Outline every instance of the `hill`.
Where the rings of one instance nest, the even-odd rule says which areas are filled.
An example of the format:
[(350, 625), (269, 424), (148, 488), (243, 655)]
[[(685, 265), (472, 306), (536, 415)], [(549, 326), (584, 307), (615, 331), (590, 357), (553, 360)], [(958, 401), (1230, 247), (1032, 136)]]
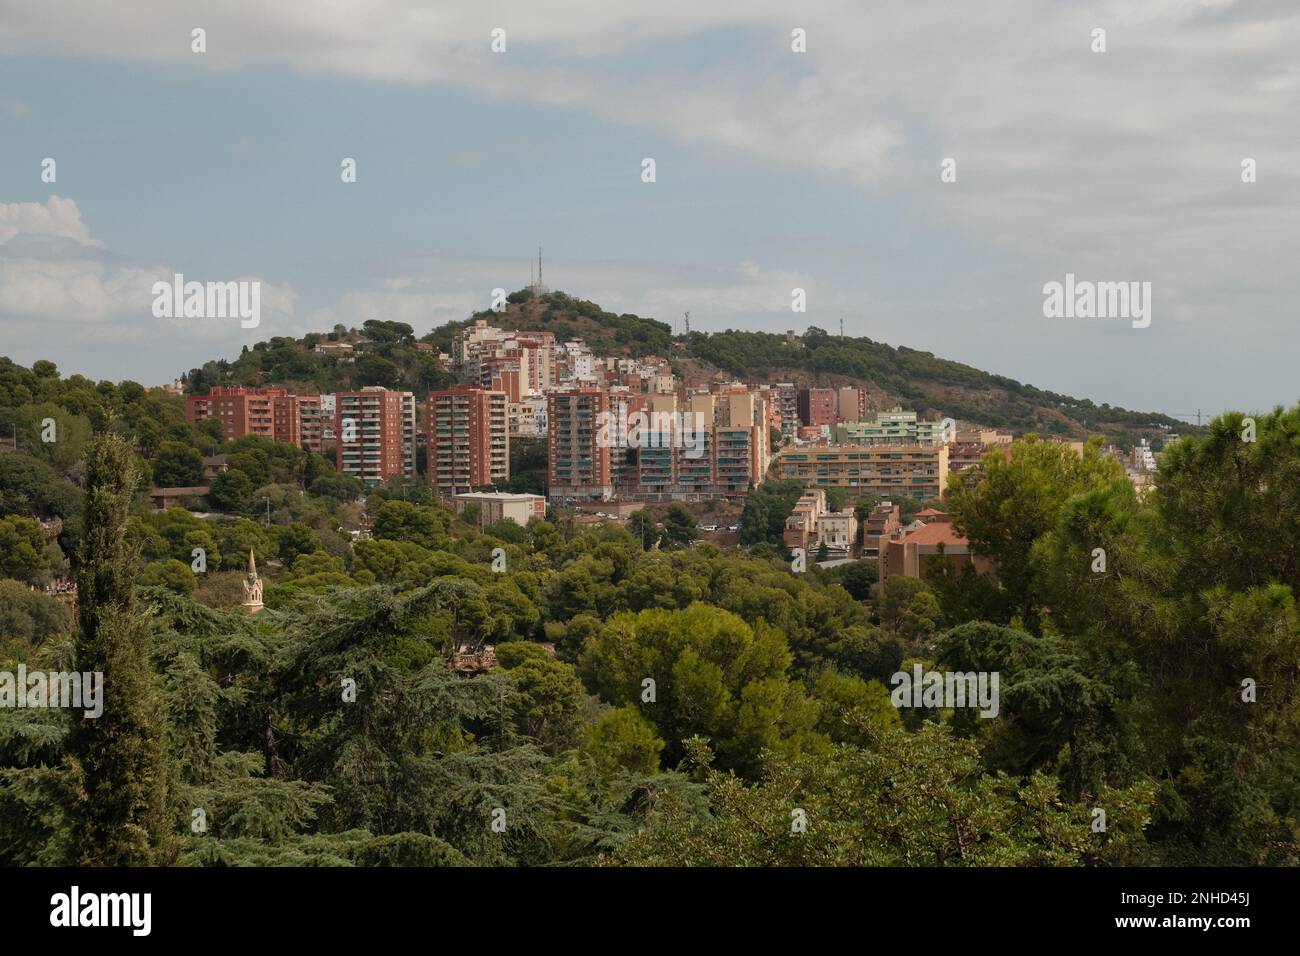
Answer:
[(503, 313), (485, 311), (435, 330), (423, 339), (446, 351), (455, 332), (482, 318), (505, 328), (554, 331), (558, 342), (581, 337), (599, 354), (621, 355), (654, 354), (669, 356), (678, 375), (712, 375), (721, 373), (750, 382), (829, 386), (854, 385), (867, 389), (874, 407), (887, 409), (898, 403), (927, 417), (951, 417), (1010, 430), (1081, 438), (1086, 434), (1102, 434), (1123, 447), (1130, 447), (1138, 437), (1158, 436), (1168, 432), (1195, 433), (1198, 429), (1181, 420), (1159, 412), (1142, 412), (1049, 391), (926, 352), (879, 343), (865, 337), (839, 339), (813, 326), (791, 344), (785, 335), (752, 331), (695, 332), (675, 338), (668, 323), (631, 314), (615, 315), (595, 304), (556, 291), (538, 297), (525, 290), (510, 295)]
[(448, 349), (455, 333), (479, 320), (485, 320), (502, 328), (532, 331), (545, 330), (553, 331), (558, 342), (580, 339), (586, 342), (596, 354), (626, 356), (655, 354), (667, 356), (671, 349), (673, 338), (671, 326), (664, 322), (627, 313), (617, 314), (605, 310), (595, 303), (572, 297), (562, 292), (550, 292), (537, 297), (531, 290), (522, 290), (509, 295), (503, 312), (487, 310), (475, 313), (465, 320), (446, 324), (423, 337), (422, 341), (431, 343), (444, 352)]
[[(359, 330), (338, 325), (328, 333), (310, 333), (301, 339), (279, 336), (243, 349), (236, 361), (212, 360), (184, 375), (185, 389), (191, 393), (206, 393), (213, 385), (259, 387), (272, 384), (307, 393), (330, 393), (372, 386), (407, 389), (420, 393), (454, 384), (455, 378), (440, 366), (436, 354), (419, 348), (412, 327), (405, 323), (368, 319)], [(350, 347), (346, 355), (328, 351), (332, 347)], [(316, 351), (319, 346), (328, 350), (324, 353)]]
[[(826, 386), (855, 385), (865, 389), (876, 409), (900, 404), (930, 418), (949, 417), (1015, 431), (1082, 438), (1086, 434), (1101, 434), (1125, 448), (1141, 437), (1157, 437), (1172, 432), (1194, 434), (1196, 427), (1163, 413), (1136, 411), (1053, 392), (926, 352), (884, 344), (865, 337), (839, 338), (813, 326), (793, 340), (775, 333), (734, 330), (674, 337), (670, 324), (629, 313), (614, 314), (593, 303), (557, 291), (538, 295), (527, 289), (511, 293), (502, 312), (485, 310), (442, 326), (416, 340), (409, 324), (370, 319), (358, 330), (337, 326), (329, 333), (314, 333), (301, 340), (279, 337), (246, 348), (237, 360), (209, 362), (187, 375), (187, 391), (205, 391), (214, 384), (255, 385), (271, 383), (324, 392), (378, 384), (421, 392), (455, 383), (456, 375), (440, 366), (436, 353), (448, 351), (455, 333), (481, 319), (507, 329), (554, 331), (557, 341), (583, 339), (600, 355), (630, 356), (653, 354), (670, 357), (677, 375), (729, 376), (752, 382)], [(344, 357), (313, 351), (321, 343), (353, 345), (354, 354)]]

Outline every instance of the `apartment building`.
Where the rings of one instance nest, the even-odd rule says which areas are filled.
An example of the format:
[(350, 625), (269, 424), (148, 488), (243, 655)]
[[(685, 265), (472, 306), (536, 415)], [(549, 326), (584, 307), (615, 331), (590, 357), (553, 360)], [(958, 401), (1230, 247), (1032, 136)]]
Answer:
[(882, 501), (868, 514), (863, 531), (863, 544), (861, 557), (880, 559), (887, 544), (901, 529), (901, 508), (889, 501)]
[(321, 396), (303, 396), (290, 394), (282, 388), (263, 388), (216, 386), (207, 395), (191, 395), (186, 397), (186, 417), (194, 425), (208, 418), (221, 420), (225, 439), (234, 439), (253, 434), (317, 451), (321, 451)]
[(885, 445), (890, 444), (915, 443), (928, 445), (943, 442), (945, 438), (942, 421), (919, 421), (916, 411), (903, 411), (900, 405), (889, 411), (880, 413), (872, 420), (836, 424), (833, 430), (833, 441), (837, 444)]
[(756, 485), (763, 481), (770, 463), (770, 444), (767, 426), (766, 400), (760, 393), (741, 387), (733, 387), (716, 396), (713, 418), (715, 481), (721, 495), (744, 495), (751, 484)]
[(320, 399), (321, 429), (322, 444), (332, 444), (335, 440), (334, 426), (335, 414), (335, 396), (331, 394), (321, 394)]
[(798, 391), (797, 400), (797, 413), (800, 421), (804, 426), (815, 427), (834, 424), (837, 418), (836, 411), (836, 391), (831, 388), (803, 388)]
[(919, 498), (939, 498), (946, 487), (948, 472), (947, 445), (902, 444), (898, 445), (834, 445), (800, 449), (787, 449), (776, 457), (777, 476), (784, 479), (797, 479), (814, 486), (852, 488), (857, 494), (871, 493), (887, 499), (904, 496)]
[(1011, 433), (1000, 432), (992, 429), (959, 429), (954, 433), (953, 440), (959, 443), (975, 443), (987, 446), (1003, 445), (1010, 446), (1014, 439)]
[(580, 387), (551, 391), (547, 397), (548, 494), (551, 499), (566, 498), (609, 500), (613, 495), (614, 488), (611, 470), (611, 447), (597, 440), (599, 425), (611, 412), (610, 394), (606, 388)]
[(547, 399), (543, 396), (532, 396), (516, 402), (507, 402), (507, 429), (510, 438), (544, 438), (547, 433)]
[(849, 422), (862, 420), (866, 415), (867, 394), (865, 390), (850, 386), (836, 388), (836, 404), (835, 411), (839, 420)]
[(301, 428), (300, 407), (296, 396), (282, 395), (272, 399), (273, 435), (277, 441), (282, 441), (296, 445), (301, 445)]
[(782, 438), (786, 440), (791, 440), (796, 437), (800, 421), (798, 410), (798, 399), (799, 391), (793, 383), (777, 383), (775, 387)]
[(611, 475), (618, 497), (631, 500), (690, 500), (745, 496), (751, 484), (762, 482), (770, 461), (767, 402), (763, 394), (739, 385), (717, 385), (715, 392), (696, 391), (680, 401), (673, 394), (611, 392), (611, 410), (618, 421), (634, 421), (637, 426), (635, 439), (611, 449)]
[(275, 401), (287, 397), (287, 391), (277, 388), (252, 388), (237, 386), (215, 386), (205, 395), (191, 395), (186, 397), (186, 415), (191, 424), (196, 425), (207, 418), (216, 418), (222, 422), (224, 437), (229, 440), (253, 434), (276, 440)]
[(470, 492), (455, 494), (453, 501), (457, 514), (463, 514), (468, 506), (478, 505), (478, 525), (482, 530), (499, 521), (509, 520), (525, 527), (532, 518), (545, 518), (546, 500), (544, 496), (529, 494), (514, 494), (502, 492)]
[(982, 459), (988, 447), (984, 443), (957, 442), (949, 443), (949, 470), (952, 475), (973, 468), (979, 468), (982, 464)]
[(325, 415), (321, 396), (294, 396), (295, 412), (299, 437), (295, 443), (311, 452), (322, 453), (325, 434)]
[(560, 350), (561, 358), (557, 373), (562, 381), (567, 382), (589, 380), (593, 378), (595, 358), (590, 348), (580, 341), (574, 340), (563, 344)]
[(829, 511), (824, 489), (816, 488), (805, 491), (795, 505), (790, 516), (786, 519), (783, 539), (788, 548), (802, 548), (807, 552), (820, 550), (824, 544), (832, 558), (843, 558), (851, 555), (855, 547), (859, 523), (852, 507), (837, 511)]
[(820, 550), (823, 545), (827, 548), (832, 558), (845, 558), (851, 556), (857, 542), (859, 523), (853, 508), (849, 507), (837, 512), (828, 512), (819, 517), (818, 523), (816, 547)]
[(783, 541), (789, 549), (799, 548), (807, 551), (815, 538), (820, 517), (826, 513), (827, 508), (825, 490), (817, 488), (805, 491), (797, 501), (791, 513), (786, 519), (783, 534)]
[(335, 395), (334, 431), (336, 438), (336, 467), (340, 473), (359, 478), (369, 486), (377, 485), (394, 476), (415, 477), (416, 401), (412, 393), (371, 386), (352, 392), (340, 392)]
[(452, 342), (452, 361), (470, 381), (489, 389), (507, 391), (512, 401), (540, 394), (557, 383), (555, 333), (548, 331), (505, 331), (479, 319), (472, 326), (458, 332)]
[(508, 401), (517, 402), (528, 392), (527, 379), (518, 353), (510, 355), (503, 352), (493, 355), (480, 355), (477, 359), (472, 380), (482, 389), (505, 392)]
[(489, 324), (486, 319), (476, 319), (473, 324), (457, 333), (452, 339), (450, 356), (454, 365), (464, 370), (476, 351), (484, 347), (503, 343), (507, 336), (506, 332)]
[(506, 481), (509, 475), (508, 396), (506, 392), (482, 389), (474, 386), (459, 386), (454, 388), (430, 393), (426, 404), (427, 460), (427, 479), (440, 495), (449, 496), (470, 491), (474, 488)]

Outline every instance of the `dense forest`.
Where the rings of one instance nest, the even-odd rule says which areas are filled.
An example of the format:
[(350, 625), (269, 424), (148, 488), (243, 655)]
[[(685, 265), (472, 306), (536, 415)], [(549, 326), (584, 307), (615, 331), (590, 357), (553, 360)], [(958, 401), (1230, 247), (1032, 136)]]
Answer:
[[(18, 440), (0, 459), (0, 671), (100, 671), (106, 675), (103, 717), (63, 709), (0, 707), (0, 860), (7, 864), (364, 865), (1058, 865), (1294, 864), (1300, 861), (1300, 614), (1300, 407), (1255, 416), (1253, 433), (1236, 413), (1169, 447), (1150, 495), (1142, 496), (1094, 443), (1083, 456), (1030, 436), (954, 485), (945, 504), (977, 550), (997, 563), (995, 580), (932, 559), (928, 580), (892, 577), (883, 588), (870, 560), (798, 573), (765, 531), (744, 529), (747, 546), (726, 551), (698, 542), (683, 520), (580, 527), (562, 517), (480, 527), (433, 501), (422, 483), (399, 481), (359, 499), (320, 457), (260, 439), (229, 443), (185, 423), (177, 397), (0, 361), (0, 424)], [(211, 516), (149, 509), (139, 490), (158, 469), (194, 466), (184, 450), (225, 454), (242, 478)], [(896, 707), (890, 676), (914, 667), (1001, 674), (1001, 709), (993, 720), (966, 709)], [(264, 611), (243, 613), (240, 582), (251, 549), (266, 583)], [(774, 484), (745, 519), (771, 524), (791, 490)], [(77, 616), (40, 586), (71, 574), (79, 582)], [(454, 663), (491, 647), (496, 664), (467, 670)], [(47, 417), (57, 423), (56, 440), (41, 439)]]

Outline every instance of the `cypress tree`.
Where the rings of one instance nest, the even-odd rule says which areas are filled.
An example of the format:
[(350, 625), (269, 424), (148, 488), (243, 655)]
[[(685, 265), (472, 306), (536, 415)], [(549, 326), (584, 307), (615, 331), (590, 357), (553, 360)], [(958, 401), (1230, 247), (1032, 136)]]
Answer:
[(125, 866), (170, 864), (175, 858), (176, 843), (169, 815), (171, 772), (165, 709), (151, 662), (152, 628), (134, 608), (135, 554), (124, 538), (128, 515), (140, 478), (130, 444), (119, 436), (103, 432), (92, 442), (87, 455), (85, 512), (77, 581), (79, 626), (74, 645), (77, 671), (103, 673), (101, 717), (75, 719), (70, 762), (78, 795), (71, 815), (74, 845), (79, 865)]

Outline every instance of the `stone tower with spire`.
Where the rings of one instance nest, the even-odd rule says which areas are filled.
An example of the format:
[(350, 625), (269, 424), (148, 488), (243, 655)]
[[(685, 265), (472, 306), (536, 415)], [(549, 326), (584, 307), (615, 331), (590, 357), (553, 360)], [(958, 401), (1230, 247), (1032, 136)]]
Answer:
[(253, 549), (250, 548), (247, 573), (243, 583), (244, 600), (241, 605), (246, 613), (254, 614), (263, 609), (263, 592), (262, 583), (257, 573)]

